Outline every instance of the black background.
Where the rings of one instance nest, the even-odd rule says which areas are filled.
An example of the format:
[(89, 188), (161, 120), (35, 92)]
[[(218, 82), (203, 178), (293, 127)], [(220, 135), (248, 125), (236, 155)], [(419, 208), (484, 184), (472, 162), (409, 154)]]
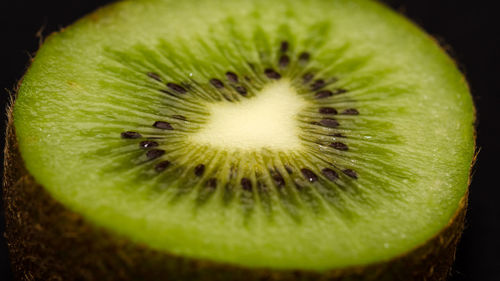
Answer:
[[(474, 169), (473, 181), (470, 191), (470, 204), (465, 232), (458, 249), (456, 261), (451, 281), (479, 281), (500, 280), (500, 225), (499, 188), (497, 171), (500, 140), (498, 136), (500, 131), (499, 120), (500, 73), (499, 69), (500, 61), (499, 26), (498, 11), (493, 7), (494, 1), (483, 1), (387, 0), (388, 4), (409, 17), (427, 31), (452, 49), (451, 54), (465, 73), (470, 84), (478, 112), (478, 146), (480, 150), (479, 157)], [(1, 50), (0, 73), (0, 109), (5, 107), (9, 94), (23, 74), (31, 56), (39, 46), (40, 36), (45, 36), (70, 24), (75, 20), (110, 1), (81, 0), (53, 1), (16, 1), (2, 0), (0, 6), (0, 46)], [(2, 236), (0, 240), (0, 280), (12, 280), (5, 242)], [(3, 217), (0, 215), (0, 234), (4, 231)], [(2, 135), (5, 121), (2, 121)]]

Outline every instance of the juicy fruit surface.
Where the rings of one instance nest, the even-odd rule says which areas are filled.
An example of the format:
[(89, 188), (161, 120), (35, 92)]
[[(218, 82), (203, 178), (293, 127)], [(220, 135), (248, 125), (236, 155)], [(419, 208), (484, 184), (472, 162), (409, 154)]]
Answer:
[(467, 85), (453, 63), (427, 35), (401, 17), (376, 3), (365, 1), (152, 1), (119, 2), (93, 13), (62, 32), (49, 38), (37, 55), (20, 88), (14, 115), (21, 153), (31, 174), (59, 201), (99, 225), (156, 249), (186, 256), (248, 266), (321, 270), (391, 259), (425, 242), (447, 224), (466, 190), (473, 153), (473, 108)]

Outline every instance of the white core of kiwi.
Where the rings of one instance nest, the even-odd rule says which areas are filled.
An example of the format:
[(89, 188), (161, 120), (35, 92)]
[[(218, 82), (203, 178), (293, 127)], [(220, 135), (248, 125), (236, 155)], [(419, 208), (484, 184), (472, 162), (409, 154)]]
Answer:
[(209, 104), (210, 117), (207, 124), (199, 131), (190, 137), (190, 141), (203, 145), (208, 145), (226, 150), (259, 150), (263, 148), (284, 151), (294, 151), (301, 150), (302, 146), (299, 136), (300, 130), (297, 115), (308, 103), (296, 93), (288, 80), (284, 79), (267, 85), (257, 96), (250, 99), (246, 99), (236, 104), (224, 102)]

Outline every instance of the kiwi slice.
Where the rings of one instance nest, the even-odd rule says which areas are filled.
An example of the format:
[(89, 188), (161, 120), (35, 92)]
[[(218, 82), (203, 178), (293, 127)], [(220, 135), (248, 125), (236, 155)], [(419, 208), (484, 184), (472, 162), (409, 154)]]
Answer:
[(96, 11), (61, 32), (50, 36), (41, 48), (19, 87), (7, 136), (6, 174), (7, 234), (15, 271), (21, 279), (58, 280), (445, 280), (463, 224), (470, 167), (474, 154), (474, 107), (465, 80), (452, 61), (431, 38), (407, 20), (376, 2), (356, 0), (306, 1), (146, 0), (119, 2)]

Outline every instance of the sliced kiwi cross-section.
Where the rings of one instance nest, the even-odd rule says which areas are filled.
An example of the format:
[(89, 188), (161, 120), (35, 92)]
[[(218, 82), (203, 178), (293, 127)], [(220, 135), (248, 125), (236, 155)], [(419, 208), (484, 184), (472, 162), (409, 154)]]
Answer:
[(8, 130), (5, 186), (9, 244), (16, 273), (42, 280), (231, 280), (445, 280), (463, 224), (470, 167), (474, 153), (474, 107), (465, 81), (453, 62), (430, 37), (402, 17), (375, 2), (358, 0), (306, 1), (146, 0), (119, 2), (96, 11), (66, 29), (46, 39), (19, 87)]

